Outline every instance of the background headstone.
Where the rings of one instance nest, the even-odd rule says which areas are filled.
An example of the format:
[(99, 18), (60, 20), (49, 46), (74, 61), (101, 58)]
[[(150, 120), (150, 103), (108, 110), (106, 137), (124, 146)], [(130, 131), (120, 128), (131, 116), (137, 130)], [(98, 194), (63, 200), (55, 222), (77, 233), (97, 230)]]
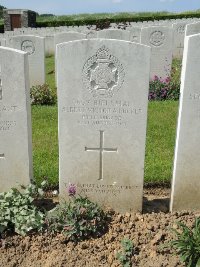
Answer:
[(128, 27), (128, 31), (130, 32), (130, 41), (140, 43), (141, 35), (141, 27)]
[(87, 39), (97, 38), (97, 31), (93, 30), (89, 30), (85, 31), (85, 32)]
[(141, 43), (147, 45), (151, 47), (151, 63), (150, 78), (153, 79), (155, 75), (162, 78), (166, 78), (166, 77), (170, 76), (172, 60), (172, 53), (173, 37), (173, 33), (171, 28), (163, 26), (151, 26), (153, 27), (148, 27), (142, 28), (141, 35)]
[(200, 22), (195, 22), (197, 23), (193, 23), (186, 25), (185, 36), (193, 35), (195, 34), (199, 34), (200, 32)]
[(184, 51), (181, 84), (181, 96), (179, 110), (179, 114), (177, 130), (174, 164), (173, 177), (172, 184), (171, 203), (170, 207), (171, 211), (182, 210), (191, 210), (200, 209), (200, 144), (199, 140), (200, 134), (200, 84), (199, 80), (200, 74), (200, 35), (195, 35), (186, 37)]
[(15, 36), (10, 39), (9, 47), (11, 47), (28, 53), (29, 69), (30, 87), (34, 86), (35, 85), (41, 85), (45, 83), (45, 39), (42, 37), (35, 36), (31, 35), (18, 35), (20, 36)]
[(90, 39), (64, 43), (57, 46), (57, 74), (59, 119), (60, 193), (61, 198), (67, 198), (67, 188), (70, 183), (76, 185), (80, 194), (85, 194), (94, 201), (110, 206), (116, 210), (123, 212), (131, 210), (142, 210), (143, 180), (147, 110), (149, 78), (150, 60), (150, 48), (145, 46), (130, 42), (116, 40), (96, 39)]
[(130, 32), (126, 30), (114, 29), (107, 29), (99, 31), (97, 33), (97, 38), (113, 39), (124, 40), (130, 41), (131, 35), (130, 37)]
[(63, 32), (61, 33), (55, 34), (54, 38), (55, 48), (56, 46), (56, 45), (61, 43), (77, 40), (83, 39), (87, 39), (86, 34), (81, 33), (77, 32)]
[(186, 23), (186, 22), (181, 21), (183, 22), (180, 22), (172, 24), (173, 32), (174, 36), (173, 47), (173, 57), (176, 58), (182, 59), (184, 46), (185, 31)]
[(32, 178), (32, 153), (31, 130), (31, 120), (28, 71), (28, 55), (21, 51), (3, 47), (0, 47), (0, 192), (6, 191), (13, 187), (18, 187), (22, 184), (27, 186)]

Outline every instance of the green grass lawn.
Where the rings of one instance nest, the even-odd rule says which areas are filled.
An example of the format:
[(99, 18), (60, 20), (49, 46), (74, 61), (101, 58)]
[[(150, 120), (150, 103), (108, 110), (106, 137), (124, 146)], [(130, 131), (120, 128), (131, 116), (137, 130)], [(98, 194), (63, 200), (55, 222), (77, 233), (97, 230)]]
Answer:
[(178, 101), (155, 101), (153, 102), (149, 102), (148, 111), (147, 137), (146, 142), (145, 170), (145, 182), (149, 183), (154, 182), (158, 183), (167, 182), (171, 181), (173, 160), (176, 130), (176, 126), (178, 109)]
[[(177, 116), (178, 108), (178, 101), (156, 101), (154, 102), (149, 102), (148, 113), (147, 138), (146, 143), (145, 172), (145, 183), (155, 183), (170, 182), (172, 174), (173, 159)], [(57, 106), (33, 106), (32, 110), (33, 154), (34, 176), (37, 182), (42, 181), (46, 177), (47, 177), (51, 185), (58, 185), (58, 131)], [(49, 83), (50, 87), (55, 89), (54, 68), (54, 58), (49, 56), (46, 60), (47, 83)]]

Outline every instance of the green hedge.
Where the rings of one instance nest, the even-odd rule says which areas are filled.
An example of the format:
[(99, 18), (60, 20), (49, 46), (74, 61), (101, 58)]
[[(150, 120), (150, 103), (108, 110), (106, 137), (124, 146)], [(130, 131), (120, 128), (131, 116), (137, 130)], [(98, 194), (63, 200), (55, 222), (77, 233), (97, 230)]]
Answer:
[(119, 18), (99, 19), (88, 19), (72, 21), (66, 20), (54, 20), (39, 22), (36, 23), (37, 27), (50, 27), (69, 26), (73, 26), (92, 25), (96, 25), (96, 27), (100, 29), (107, 28), (109, 27), (110, 23), (118, 23), (116, 24), (122, 23), (125, 25), (129, 23), (130, 22), (139, 22), (146, 21), (163, 20), (174, 19), (195, 18), (200, 18), (200, 13), (184, 13), (180, 14), (160, 15), (157, 14), (149, 16), (127, 17), (129, 18)]

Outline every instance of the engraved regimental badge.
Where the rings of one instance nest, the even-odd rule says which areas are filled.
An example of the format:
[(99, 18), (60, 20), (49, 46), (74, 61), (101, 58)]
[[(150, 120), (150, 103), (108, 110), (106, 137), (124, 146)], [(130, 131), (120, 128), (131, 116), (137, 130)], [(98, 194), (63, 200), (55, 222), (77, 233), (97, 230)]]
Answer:
[(100, 47), (95, 55), (89, 58), (86, 62), (83, 68), (82, 75), (83, 83), (85, 88), (91, 92), (94, 97), (99, 96), (108, 97), (112, 97), (121, 87), (124, 81), (125, 73), (122, 65), (117, 58), (110, 53), (109, 49), (104, 46)]
[(22, 42), (21, 46), (21, 50), (28, 53), (28, 55), (30, 55), (34, 53), (35, 51), (35, 47), (32, 41), (28, 40), (26, 40)]
[(160, 31), (155, 31), (151, 33), (150, 38), (150, 42), (153, 46), (158, 47), (162, 45), (164, 43), (165, 37), (164, 33)]

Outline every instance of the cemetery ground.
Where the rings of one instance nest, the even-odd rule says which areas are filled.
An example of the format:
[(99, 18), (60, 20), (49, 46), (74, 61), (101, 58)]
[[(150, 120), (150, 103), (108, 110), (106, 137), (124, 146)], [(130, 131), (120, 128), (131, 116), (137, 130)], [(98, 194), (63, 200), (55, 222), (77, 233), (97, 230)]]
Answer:
[[(180, 261), (179, 257), (172, 248), (170, 241), (175, 239), (175, 234), (171, 229), (173, 228), (178, 229), (177, 222), (182, 222), (191, 227), (196, 219), (200, 214), (187, 211), (168, 213), (170, 190), (170, 182), (172, 173), (176, 126), (178, 107), (178, 101), (150, 101), (148, 108), (147, 139), (146, 144), (145, 171), (145, 183), (143, 213), (126, 213), (124, 215), (112, 212), (108, 207), (106, 208), (111, 217), (108, 227), (103, 235), (99, 237), (95, 237), (78, 242), (74, 242), (68, 239), (64, 234), (59, 233), (37, 232), (39, 233), (32, 232), (25, 237), (7, 232), (3, 234), (0, 240), (0, 266), (5, 267), (18, 266), (22, 267), (31, 266), (35, 267), (72, 266), (86, 266), (90, 267), (97, 266), (150, 266), (154, 267), (169, 266), (186, 266)], [(44, 106), (34, 105), (32, 110), (33, 154), (34, 174), (37, 184), (45, 179), (49, 182), (45, 194), (45, 199), (41, 199), (36, 202), (37, 206), (49, 209), (53, 207), (57, 202), (57, 197), (53, 196), (52, 191), (58, 188), (58, 148), (57, 117), (57, 106)], [(49, 56), (46, 60), (47, 83), (55, 90), (54, 71), (54, 58)]]

